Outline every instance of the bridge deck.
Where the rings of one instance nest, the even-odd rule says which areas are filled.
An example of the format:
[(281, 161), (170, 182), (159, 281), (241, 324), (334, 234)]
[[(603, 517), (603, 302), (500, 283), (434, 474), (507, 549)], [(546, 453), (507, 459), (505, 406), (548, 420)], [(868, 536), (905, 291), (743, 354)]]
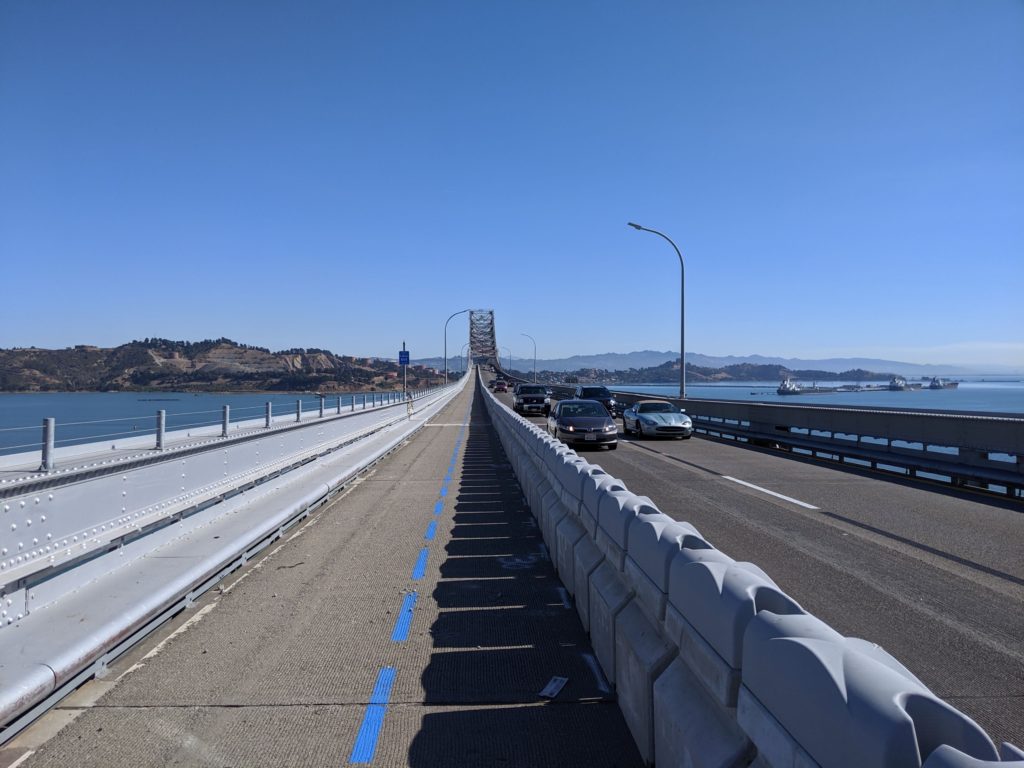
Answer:
[(708, 439), (639, 441), (626, 437), (615, 452), (586, 452), (585, 458), (626, 483), (629, 490), (649, 496), (666, 515), (692, 523), (712, 543), (730, 556), (757, 564), (801, 605), (845, 635), (866, 638), (892, 653), (937, 694), (981, 724), (996, 741), (1024, 742), (1024, 560), (1024, 518), (1019, 503), (881, 476), (853, 468), (845, 469)]
[[(618, 708), (591, 660), (588, 641), (545, 556), (541, 539), (482, 406), (470, 387), (404, 448), (292, 536), (117, 663), (106, 678), (88, 684), (0, 752), (0, 766), (34, 752), (21, 766), (271, 765), (332, 766), (362, 761), (378, 765), (554, 765), (631, 766), (641, 762)], [(550, 702), (538, 694), (554, 676), (569, 678), (563, 690)]]

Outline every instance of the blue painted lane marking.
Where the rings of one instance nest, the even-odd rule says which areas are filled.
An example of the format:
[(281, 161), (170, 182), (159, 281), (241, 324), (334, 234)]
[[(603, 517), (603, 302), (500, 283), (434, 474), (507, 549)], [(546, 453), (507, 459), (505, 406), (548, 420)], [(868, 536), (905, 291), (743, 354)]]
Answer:
[(391, 638), (392, 642), (404, 642), (408, 637), (412, 619), (414, 607), (418, 596), (415, 591), (406, 595), (403, 601), (402, 607), (396, 621)]
[(438, 500), (436, 503), (434, 509), (434, 515), (440, 515), (443, 510), (443, 501)]
[(447, 485), (445, 485), (441, 487), (440, 496), (444, 497), (447, 496), (448, 490)]
[(367, 764), (372, 762), (386, 711), (396, 673), (395, 667), (383, 667), (378, 675), (372, 696), (357, 737), (356, 741), (349, 759), (349, 764)]
[(436, 534), (437, 526), (437, 520), (433, 520), (428, 524), (424, 538), (425, 540), (429, 541), (433, 540)]
[(422, 579), (424, 575), (429, 554), (428, 548), (424, 547), (421, 550), (415, 566), (412, 573), (412, 579), (417, 580)]

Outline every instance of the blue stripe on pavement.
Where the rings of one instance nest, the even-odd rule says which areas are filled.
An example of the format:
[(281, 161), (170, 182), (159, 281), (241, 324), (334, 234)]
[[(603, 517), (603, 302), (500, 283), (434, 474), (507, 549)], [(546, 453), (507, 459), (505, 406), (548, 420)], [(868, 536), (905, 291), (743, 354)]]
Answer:
[(395, 667), (383, 667), (378, 675), (372, 696), (357, 737), (356, 741), (349, 759), (349, 764), (367, 764), (372, 762), (386, 711), (396, 673)]
[(420, 552), (418, 559), (412, 573), (412, 580), (418, 580), (424, 577), (429, 551), (425, 546)]
[(436, 533), (437, 527), (437, 520), (432, 520), (428, 525), (424, 538), (425, 540), (430, 541), (434, 539)]
[(415, 591), (406, 595), (403, 601), (402, 607), (398, 616), (396, 622), (391, 638), (392, 642), (402, 642), (407, 640), (413, 616), (414, 607), (418, 596)]
[(440, 493), (441, 498), (442, 497), (446, 497), (448, 492), (447, 484), (446, 486), (442, 486)]
[(439, 500), (436, 503), (434, 509), (434, 515), (440, 515), (443, 510), (443, 502)]

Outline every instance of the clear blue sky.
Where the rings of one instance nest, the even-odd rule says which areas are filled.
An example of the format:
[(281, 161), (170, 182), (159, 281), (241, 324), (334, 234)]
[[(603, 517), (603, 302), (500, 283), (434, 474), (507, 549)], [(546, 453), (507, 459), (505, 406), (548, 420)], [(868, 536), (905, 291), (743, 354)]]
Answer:
[[(404, 338), (415, 357), (441, 354), (443, 319), (464, 307), (495, 309), (499, 343), (518, 357), (533, 355), (527, 332), (538, 339), (540, 357), (645, 349), (678, 350), (679, 268), (667, 242), (625, 227), (629, 219), (671, 234), (687, 256), (687, 352), (815, 357), (866, 355), (920, 362), (1024, 364), (1024, 7), (1019, 0), (921, 0), (674, 2), (358, 2), (5, 0), (0, 6), (0, 346), (113, 345), (148, 335), (193, 340), (222, 336), (273, 348), (314, 345), (347, 354), (393, 356)], [(449, 350), (457, 353), (466, 339), (465, 320), (452, 321)]]

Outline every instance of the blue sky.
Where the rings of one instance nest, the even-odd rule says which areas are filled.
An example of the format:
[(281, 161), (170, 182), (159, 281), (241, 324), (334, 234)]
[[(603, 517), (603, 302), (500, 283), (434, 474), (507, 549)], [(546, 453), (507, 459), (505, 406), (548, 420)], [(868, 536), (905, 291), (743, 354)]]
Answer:
[[(862, 355), (921, 362), (1024, 364), (1024, 3), (1014, 0), (643, 2), (276, 2), (262, 1), (91, 2), (8, 0), (0, 5), (0, 256), (5, 280), (0, 317), (0, 346), (113, 345), (148, 335), (192, 340), (222, 336), (273, 348), (315, 346), (355, 355), (394, 355), (404, 338), (415, 357), (441, 354), (444, 318), (463, 307), (495, 309), (499, 344), (518, 357), (532, 356), (531, 333), (540, 357), (678, 347), (679, 267), (668, 243), (625, 226), (630, 220), (670, 233), (686, 254), (687, 352), (815, 357)], [(448, 350), (458, 351), (467, 337), (463, 320), (452, 321)]]

